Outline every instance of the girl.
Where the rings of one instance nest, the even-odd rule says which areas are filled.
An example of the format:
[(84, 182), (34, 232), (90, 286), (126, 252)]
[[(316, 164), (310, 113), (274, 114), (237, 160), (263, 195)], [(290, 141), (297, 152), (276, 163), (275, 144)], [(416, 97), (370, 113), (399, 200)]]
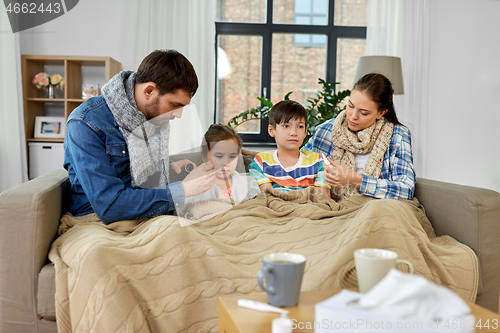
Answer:
[[(244, 166), (241, 155), (242, 140), (234, 130), (226, 125), (216, 124), (212, 124), (204, 136), (204, 141), (201, 154), (204, 162), (211, 162), (215, 173), (215, 183), (208, 191), (198, 196), (186, 198), (186, 203), (217, 198), (225, 198), (230, 199), (233, 203), (242, 202), (254, 197), (261, 192), (255, 178), (243, 175), (245, 173)], [(236, 170), (239, 165), (241, 170)]]

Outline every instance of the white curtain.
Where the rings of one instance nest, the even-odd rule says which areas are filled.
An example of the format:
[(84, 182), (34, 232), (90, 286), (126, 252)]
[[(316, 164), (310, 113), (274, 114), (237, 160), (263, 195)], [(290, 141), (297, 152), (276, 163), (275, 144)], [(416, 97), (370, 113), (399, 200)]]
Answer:
[(366, 55), (383, 55), (401, 57), (403, 48), (403, 15), (404, 17), (403, 4), (404, 0), (368, 0), (368, 7), (367, 39), (366, 44)]
[(429, 32), (430, 22), (430, 0), (405, 0), (404, 7), (405, 12), (403, 66), (405, 93), (404, 104), (405, 118), (408, 123), (412, 125), (412, 131), (414, 158), (415, 169), (418, 177), (427, 177), (427, 170), (428, 166), (427, 161), (428, 156), (427, 149), (428, 142), (427, 138), (428, 136), (427, 132), (429, 115), (429, 80), (430, 58), (429, 50), (430, 36)]
[(20, 88), (22, 86), (21, 79), (19, 38), (18, 34), (12, 32), (4, 5), (0, 3), (0, 113), (0, 192), (22, 183), (27, 180), (27, 170), (26, 151), (23, 122), (22, 92)]
[(429, 0), (369, 0), (367, 38), (367, 55), (383, 55), (400, 57), (402, 61), (403, 78), (405, 95), (395, 95), (394, 100), (396, 111), (401, 122), (408, 126), (412, 133), (414, 158), (414, 166), (419, 177), (426, 177), (427, 171), (427, 158), (426, 154), (427, 142), (428, 97), (429, 75)]
[(141, 0), (140, 2), (134, 1), (136, 8), (136, 34), (132, 39), (131, 45), (135, 48), (135, 54), (138, 65), (147, 54), (156, 49), (176, 49), (187, 57), (195, 68), (199, 81), (199, 88), (191, 103), (196, 105), (199, 117), (199, 121), (195, 118), (188, 118), (189, 114), (182, 117), (184, 121), (194, 125), (189, 132), (199, 134), (186, 137), (182, 126), (171, 126), (171, 137), (183, 140), (171, 140), (171, 153), (186, 149), (189, 142), (194, 146), (199, 146), (204, 132), (213, 122), (214, 117), (215, 75), (215, 6), (215, 0), (185, 0), (181, 1), (177, 0), (158, 1), (154, 0)]

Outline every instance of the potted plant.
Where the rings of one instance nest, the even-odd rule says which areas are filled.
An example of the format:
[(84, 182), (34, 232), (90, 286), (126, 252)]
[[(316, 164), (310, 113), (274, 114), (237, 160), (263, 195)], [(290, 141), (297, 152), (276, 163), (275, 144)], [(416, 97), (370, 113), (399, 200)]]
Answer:
[[(330, 83), (320, 78), (319, 77), (318, 82), (322, 87), (317, 93), (316, 97), (308, 99), (305, 107), (308, 115), (308, 123), (307, 134), (303, 144), (308, 142), (309, 138), (313, 135), (316, 126), (328, 120), (336, 117), (341, 111), (345, 110), (346, 105), (341, 103), (350, 95), (351, 90), (345, 90), (335, 93), (335, 87), (340, 82)], [(269, 120), (269, 112), (273, 105), (271, 101), (262, 97), (256, 97), (263, 104), (242, 112), (228, 121), (228, 126), (232, 127), (236, 127), (243, 123), (251, 120), (260, 119)], [(284, 100), (289, 100), (290, 92), (284, 96)]]

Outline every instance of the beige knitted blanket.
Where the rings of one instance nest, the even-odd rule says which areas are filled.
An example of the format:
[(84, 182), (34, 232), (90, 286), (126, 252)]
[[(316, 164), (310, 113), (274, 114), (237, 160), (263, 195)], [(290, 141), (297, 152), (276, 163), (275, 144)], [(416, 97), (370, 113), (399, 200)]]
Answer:
[(287, 193), (270, 190), (217, 216), (190, 226), (181, 227), (177, 217), (166, 216), (136, 221), (126, 221), (105, 225), (92, 216), (77, 218), (66, 215), (61, 219), (60, 236), (53, 244), (49, 256), (56, 268), (56, 311), (58, 332), (218, 332), (218, 297), (231, 294), (245, 294), (259, 291), (256, 279), (257, 272), (262, 266), (261, 255), (272, 252), (293, 252), (305, 255), (307, 259), (302, 291), (353, 287), (357, 286), (353, 255), (355, 249), (366, 247), (384, 248), (396, 251), (400, 258), (412, 261), (416, 273), (442, 285), (448, 286), (465, 299), (474, 302), (478, 284), (478, 261), (472, 250), (448, 236), (436, 237), (430, 224), (417, 200), (409, 201), (372, 199), (361, 195), (351, 197), (339, 204), (325, 198), (314, 187)]

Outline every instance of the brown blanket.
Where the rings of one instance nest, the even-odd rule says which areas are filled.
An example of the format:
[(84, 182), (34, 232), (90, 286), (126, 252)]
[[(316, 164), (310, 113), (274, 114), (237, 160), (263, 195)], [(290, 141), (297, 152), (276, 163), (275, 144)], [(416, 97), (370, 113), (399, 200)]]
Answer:
[(78, 218), (66, 215), (61, 219), (60, 236), (53, 244), (49, 256), (56, 268), (56, 304), (59, 333), (71, 332), (218, 332), (217, 297), (230, 294), (244, 294), (259, 291), (256, 280), (257, 271), (262, 267), (261, 255), (271, 252), (295, 252), (307, 256), (306, 268), (302, 286), (303, 291), (352, 287), (357, 287), (353, 255), (355, 249), (366, 247), (386, 248), (397, 252), (400, 258), (411, 261), (417, 274), (451, 288), (466, 300), (474, 302), (478, 284), (478, 261), (472, 250), (447, 236), (436, 237), (423, 209), (416, 199), (412, 201), (371, 199), (365, 196), (355, 196), (339, 204), (325, 198), (314, 187), (303, 190), (286, 193), (270, 190), (217, 216), (190, 226), (181, 227), (178, 218), (171, 216), (103, 224), (94, 215)]

